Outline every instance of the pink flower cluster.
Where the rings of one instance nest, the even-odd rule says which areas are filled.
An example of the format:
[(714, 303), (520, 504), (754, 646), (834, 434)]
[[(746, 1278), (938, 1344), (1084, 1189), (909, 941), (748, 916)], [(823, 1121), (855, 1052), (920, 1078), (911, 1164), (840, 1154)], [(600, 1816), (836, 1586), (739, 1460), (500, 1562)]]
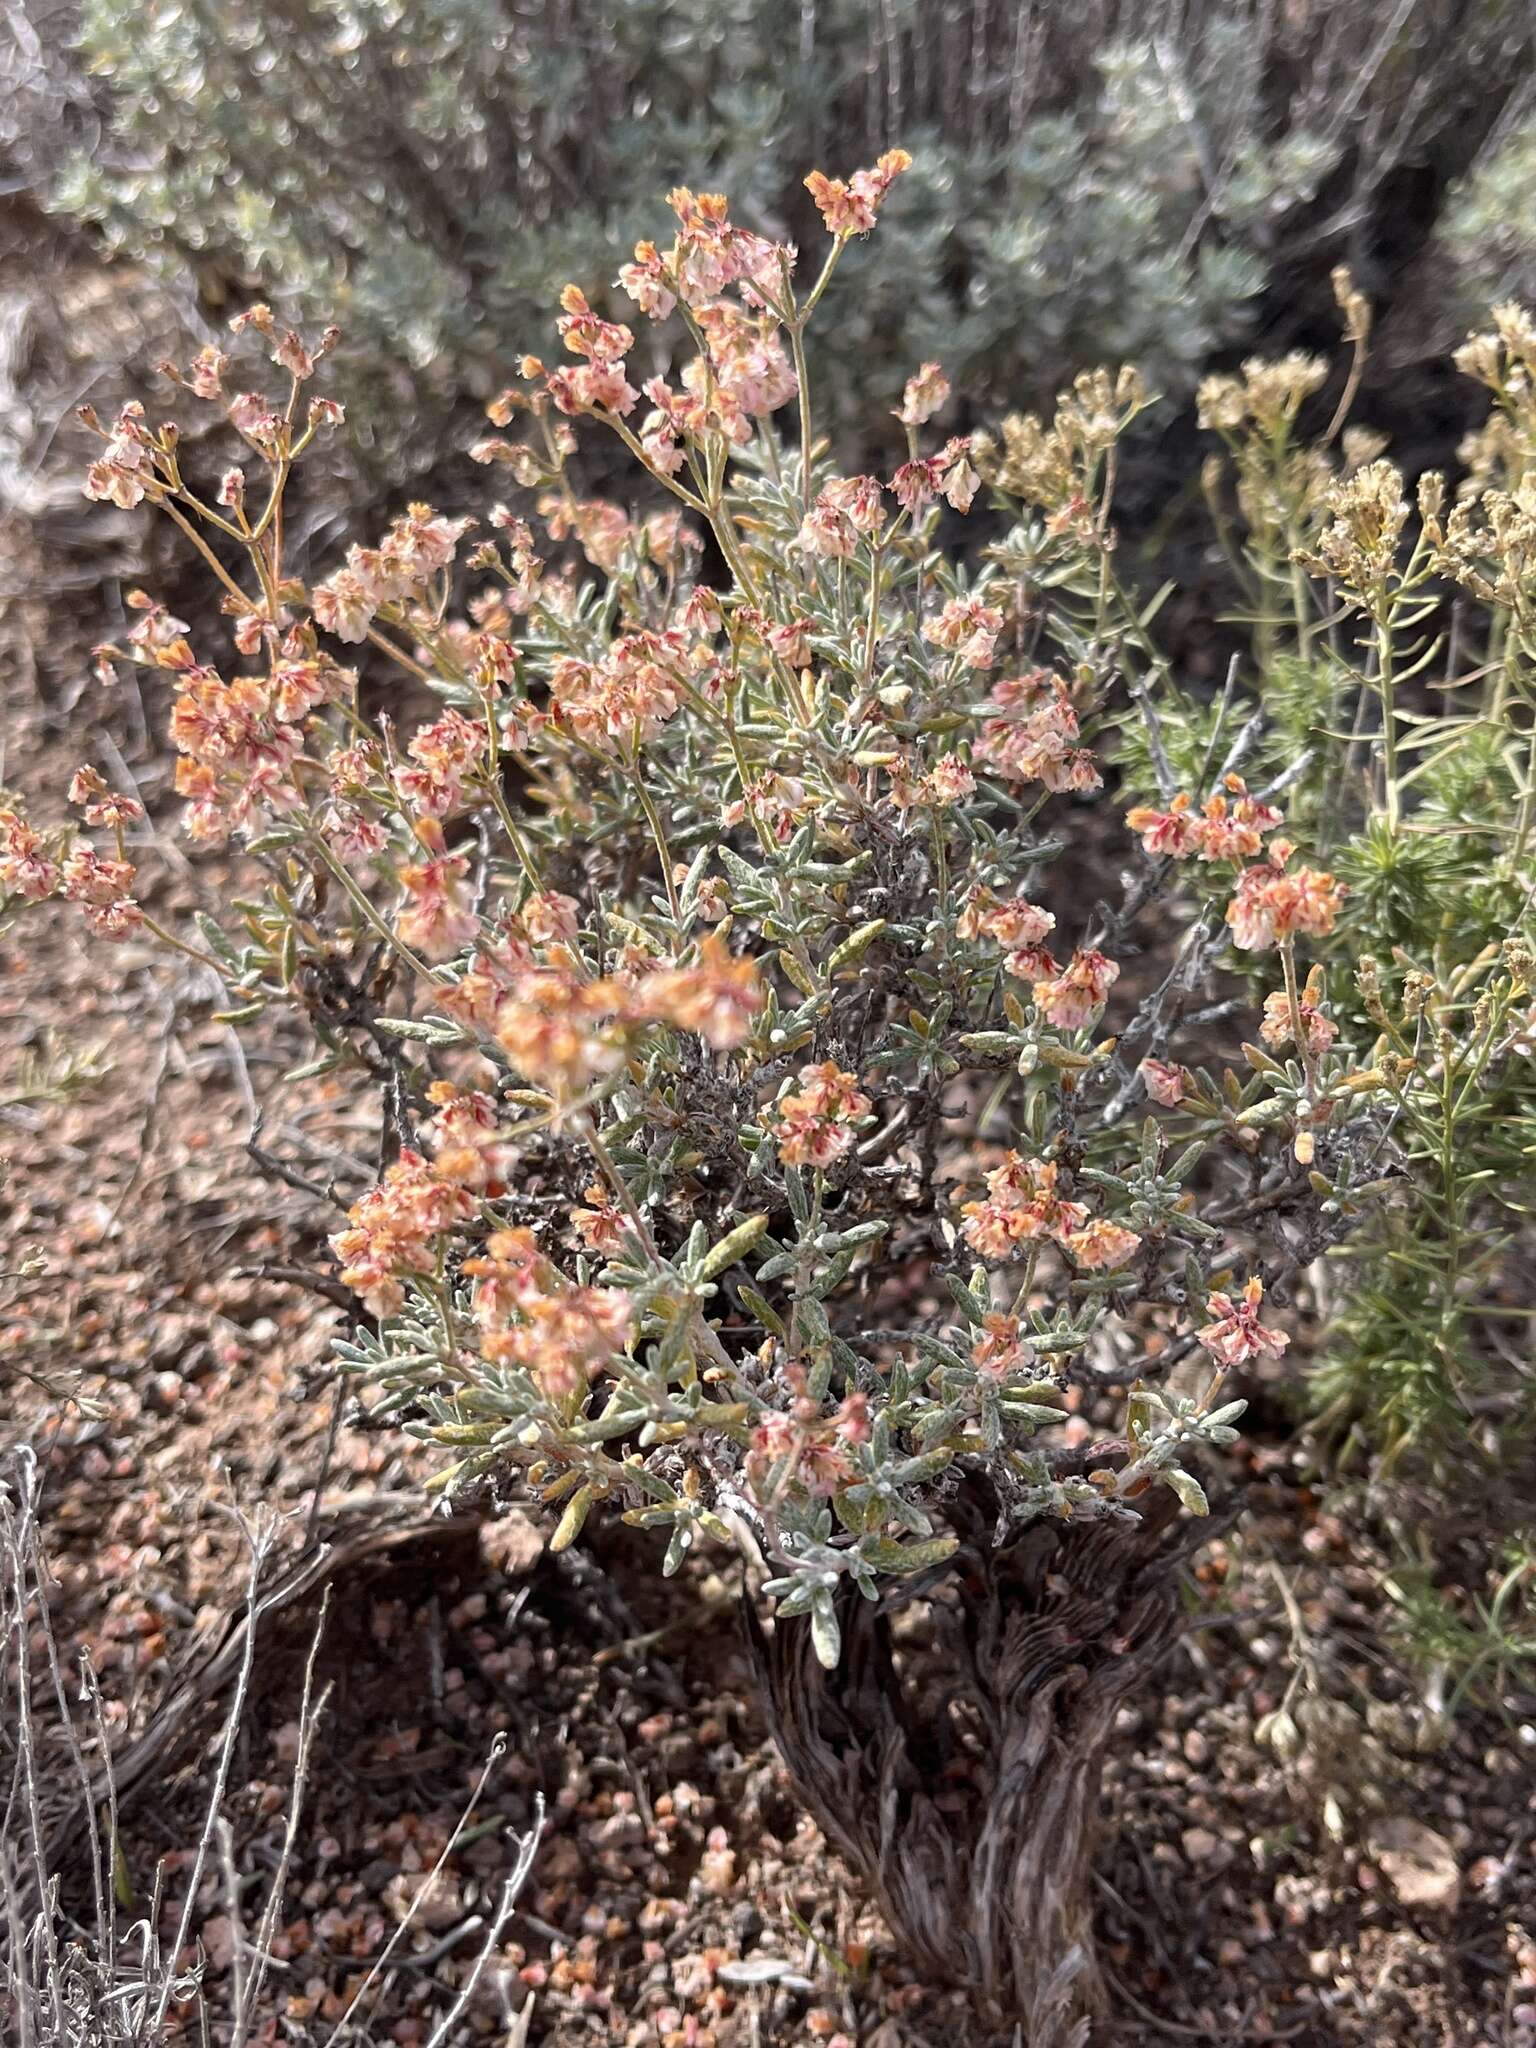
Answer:
[(750, 817), (758, 823), (773, 841), (782, 844), (788, 841), (805, 811), (807, 796), (806, 786), (798, 777), (782, 775), (772, 769), (746, 784), (741, 796), (722, 807), (720, 822), (729, 829)]
[[(1242, 778), (1233, 774), (1197, 813), (1188, 792), (1177, 793), (1164, 811), (1141, 805), (1127, 812), (1127, 825), (1141, 837), (1145, 850), (1154, 857), (1257, 864), (1243, 869), (1225, 916), (1238, 949), (1257, 952), (1297, 934), (1325, 936), (1332, 931), (1344, 893), (1331, 874), (1309, 868), (1286, 872), (1294, 848), (1288, 840), (1274, 839), (1265, 851), (1264, 838), (1284, 823), (1282, 811), (1251, 796)], [(1331, 1042), (1332, 1028), (1322, 1042)]]
[(821, 489), (814, 505), (801, 523), (799, 544), (807, 554), (825, 559), (844, 560), (853, 557), (861, 539), (871, 539), (882, 531), (885, 519), (881, 485), (874, 476), (863, 475), (832, 480)]
[(563, 1409), (575, 1410), (594, 1378), (621, 1356), (628, 1346), (634, 1322), (633, 1303), (622, 1289), (576, 1285), (565, 1278), (539, 1250), (533, 1233), (525, 1228), (493, 1232), (483, 1253), (464, 1262), (463, 1271), (476, 1281), (474, 1310), (483, 1357), (526, 1370), (538, 1383), (546, 1398)]
[(83, 838), (63, 838), (51, 847), (18, 808), (0, 806), (0, 901), (9, 898), (36, 903), (58, 895), (78, 904), (95, 934), (117, 941), (143, 926), (144, 914), (133, 898), (136, 869), (122, 854), (122, 827), (143, 816), (143, 808), (134, 797), (112, 792), (97, 771), (86, 766), (77, 772), (70, 787), (70, 801), (84, 808), (87, 824), (112, 828), (117, 838), (117, 857), (103, 857)]
[(452, 708), (437, 720), (416, 730), (407, 746), (409, 765), (396, 766), (393, 779), (396, 790), (407, 807), (420, 817), (442, 820), (452, 814), (463, 801), (466, 782), (488, 773), (490, 735), (485, 720), (472, 720)]
[[(737, 445), (751, 438), (752, 422), (788, 403), (799, 386), (777, 330), (786, 279), (795, 261), (795, 250), (731, 225), (724, 196), (678, 189), (668, 196), (680, 226), (672, 248), (664, 253), (650, 240), (637, 243), (633, 261), (621, 266), (616, 283), (645, 315), (660, 323), (680, 301), (689, 308), (704, 348), (682, 368), (677, 390), (658, 375), (641, 387), (651, 407), (640, 428), (639, 443), (650, 465), (663, 476), (674, 476), (685, 466), (681, 440), (715, 431)], [(549, 371), (535, 355), (523, 358), (522, 371), (563, 414), (593, 413), (622, 420), (635, 410), (642, 394), (628, 378), (627, 359), (636, 339), (629, 326), (600, 318), (577, 285), (565, 287), (559, 329), (567, 350), (582, 359), (574, 366)], [(741, 304), (722, 297), (739, 286)]]
[(982, 481), (972, 462), (970, 439), (962, 436), (949, 439), (935, 454), (925, 458), (915, 457), (896, 469), (889, 487), (904, 511), (915, 517), (937, 498), (943, 498), (957, 513), (968, 513)]
[(880, 209), (895, 179), (911, 167), (912, 159), (905, 150), (895, 149), (885, 152), (873, 168), (856, 171), (846, 182), (813, 170), (804, 181), (830, 234), (843, 237), (867, 234), (874, 226)]
[[(823, 487), (801, 526), (799, 542), (806, 554), (829, 560), (851, 559), (860, 541), (888, 538), (882, 492), (888, 488), (903, 513), (914, 516), (940, 496), (962, 515), (970, 509), (980, 480), (969, 460), (969, 441), (955, 437), (931, 457), (914, 459), (899, 467), (886, 485), (869, 475), (833, 479)], [(976, 629), (965, 601), (956, 599), (943, 617), (929, 623), (936, 629), (928, 634), (938, 644), (955, 647), (971, 639)], [(1003, 623), (1000, 614), (992, 638)]]
[(1227, 776), (1223, 789), (1212, 796), (1198, 813), (1186, 791), (1174, 796), (1165, 812), (1141, 805), (1127, 812), (1127, 825), (1141, 836), (1145, 850), (1153, 856), (1183, 859), (1192, 855), (1205, 862), (1239, 862), (1256, 857), (1262, 851), (1263, 837), (1283, 824), (1283, 812), (1250, 796), (1241, 776)]
[[(548, 537), (555, 542), (574, 536), (588, 561), (606, 575), (616, 575), (624, 567), (626, 554), (637, 564), (643, 557), (668, 572), (702, 544), (697, 533), (677, 511), (658, 510), (635, 522), (617, 504), (601, 499), (574, 500), (558, 491), (540, 497), (537, 508)], [(525, 552), (525, 562), (537, 559)]]
[(1077, 949), (1065, 967), (1034, 981), (1031, 994), (1035, 1005), (1054, 1027), (1069, 1031), (1084, 1028), (1101, 1009), (1120, 973), (1119, 965), (1097, 949)]
[[(575, 907), (567, 897), (544, 895), (531, 898), (519, 918), (508, 920), (494, 938), (482, 942), (459, 981), (438, 995), (443, 1007), (458, 1020), (495, 1038), (521, 1073), (564, 1103), (621, 1064), (630, 1028), (658, 1022), (699, 1035), (713, 1050), (729, 1050), (745, 1042), (766, 999), (754, 961), (732, 954), (720, 934), (708, 932), (685, 963), (645, 960), (623, 973), (600, 978), (589, 977), (564, 942), (575, 935)], [(544, 962), (535, 957), (534, 946), (550, 948)]]
[(1263, 1326), (1258, 1319), (1264, 1292), (1262, 1281), (1256, 1275), (1249, 1278), (1240, 1297), (1235, 1299), (1225, 1292), (1212, 1292), (1205, 1306), (1214, 1320), (1197, 1333), (1198, 1341), (1225, 1370), (1255, 1359), (1278, 1359), (1290, 1344), (1288, 1333)]
[(963, 1205), (962, 1212), (965, 1240), (984, 1257), (1001, 1260), (1013, 1257), (1021, 1244), (1064, 1238), (1087, 1223), (1088, 1211), (1082, 1204), (1062, 1198), (1057, 1192), (1059, 1169), (1055, 1163), (1027, 1159), (1011, 1150), (1001, 1165), (986, 1173), (986, 1198)]
[(856, 1077), (829, 1061), (801, 1067), (798, 1091), (782, 1096), (774, 1106), (774, 1137), (784, 1165), (825, 1169), (851, 1151), (858, 1122), (870, 1113), (870, 1098), (861, 1091)]
[(1009, 975), (1031, 983), (1033, 1000), (1049, 1023), (1064, 1031), (1082, 1028), (1103, 1005), (1120, 972), (1119, 965), (1097, 949), (1076, 949), (1064, 969), (1044, 943), (1057, 924), (1054, 915), (1021, 894), (999, 902), (988, 888), (973, 889), (956, 923), (960, 937), (990, 936), (1005, 948), (1004, 967)]
[(473, 1216), (477, 1205), (469, 1190), (442, 1177), (422, 1154), (407, 1148), (387, 1170), (381, 1183), (368, 1191), (348, 1210), (348, 1227), (329, 1238), (331, 1248), (342, 1266), (341, 1280), (362, 1298), (370, 1312), (381, 1318), (398, 1312), (404, 1301), (403, 1277), (434, 1275), (447, 1233)]
[(1064, 680), (1046, 670), (1000, 681), (993, 687), (991, 702), (998, 715), (985, 722), (975, 750), (977, 759), (1011, 781), (1023, 783), (1037, 781), (1054, 793), (1070, 792), (1087, 793), (1101, 787), (1101, 778), (1090, 753), (1079, 745), (1079, 721)]
[(574, 414), (601, 409), (622, 416), (634, 408), (639, 395), (626, 379), (625, 359), (635, 339), (630, 327), (603, 320), (594, 313), (580, 288), (568, 283), (561, 295), (562, 316), (556, 324), (568, 351), (584, 359), (578, 366), (549, 373), (545, 389), (561, 413)]
[(985, 670), (993, 666), (997, 640), (1005, 622), (1003, 612), (980, 597), (952, 597), (938, 614), (924, 621), (922, 630), (925, 638), (945, 651), (953, 653), (961, 663), (972, 669)]
[(87, 468), (83, 494), (93, 501), (109, 501), (122, 509), (131, 509), (139, 504), (154, 481), (154, 444), (144, 426), (145, 410), (142, 403), (136, 400), (125, 403), (108, 438), (105, 453)]
[(958, 754), (941, 755), (925, 773), (914, 773), (916, 762), (912, 755), (905, 753), (886, 765), (891, 785), (890, 800), (896, 809), (904, 811), (920, 806), (942, 809), (964, 800), (975, 791), (975, 777), (970, 765)]
[(423, 596), (429, 581), (452, 564), (459, 540), (474, 521), (441, 519), (425, 504), (412, 504), (404, 516), (394, 522), (377, 549), (354, 545), (348, 552), (346, 566), (314, 586), (310, 602), (318, 624), (344, 641), (355, 644), (364, 641), (376, 615), (386, 607), (408, 603)]
[(957, 933), (962, 938), (985, 936), (995, 940), (1005, 949), (1004, 970), (1017, 979), (1030, 981), (1059, 972), (1058, 965), (1044, 943), (1057, 924), (1054, 914), (1037, 905), (1021, 893), (999, 902), (988, 889), (973, 889), (957, 922)]
[(1055, 1163), (1029, 1159), (1010, 1151), (1002, 1165), (986, 1174), (987, 1197), (962, 1205), (963, 1229), (967, 1242), (984, 1258), (1003, 1261), (1016, 1256), (1021, 1245), (1053, 1241), (1070, 1254), (1077, 1264), (1088, 1270), (1112, 1269), (1124, 1264), (1142, 1244), (1139, 1234), (1103, 1217), (1090, 1219), (1085, 1205), (1057, 1194), (1059, 1169)]
[(480, 918), (464, 894), (463, 881), (470, 865), (464, 856), (448, 853), (442, 827), (433, 816), (418, 819), (414, 830), (427, 858), (401, 865), (396, 873), (406, 899), (396, 918), (396, 931), (401, 943), (430, 964), (446, 960), (473, 942), (480, 930)]
[(651, 241), (637, 243), (633, 262), (620, 267), (617, 283), (646, 315), (657, 321), (666, 319), (679, 299), (696, 313), (735, 284), (761, 303), (770, 301), (781, 286), (781, 265), (787, 261), (792, 268), (795, 251), (730, 223), (727, 198), (718, 194), (696, 194), (681, 186), (669, 194), (667, 203), (679, 220), (679, 232), (671, 249), (664, 256)]
[(987, 1175), (987, 1196), (980, 1202), (967, 1202), (962, 1209), (966, 1242), (986, 1260), (1013, 1260), (1020, 1246), (1053, 1240), (1089, 1273), (1121, 1267), (1142, 1243), (1140, 1236), (1105, 1217), (1091, 1217), (1080, 1202), (1070, 1202), (1057, 1193), (1058, 1166), (1046, 1159), (1027, 1159), (1013, 1151)]
[(856, 1476), (847, 1447), (867, 1442), (871, 1433), (868, 1396), (861, 1392), (850, 1393), (829, 1416), (808, 1389), (808, 1376), (803, 1366), (793, 1362), (783, 1369), (791, 1400), (788, 1412), (770, 1411), (753, 1431), (746, 1465), (748, 1480), (759, 1503), (770, 1507), (789, 1485), (797, 1484), (816, 1497), (830, 1498)]
[(347, 698), (355, 686), (356, 676), (319, 652), (308, 629), (293, 627), (282, 638), (267, 676), (238, 676), (226, 682), (213, 668), (196, 661), (182, 639), (160, 646), (155, 661), (177, 673), (180, 689), (171, 712), (170, 733), (179, 755), (174, 786), (190, 802), (183, 826), (194, 839), (214, 841), (247, 824), (262, 809), (285, 811), (301, 806), (303, 798), (294, 770), (305, 746), (302, 723), (319, 704)]
[(1265, 863), (1244, 869), (1226, 915), (1236, 947), (1244, 951), (1260, 951), (1299, 934), (1322, 937), (1332, 932), (1344, 893), (1332, 874), (1305, 867), (1288, 872), (1286, 867), (1293, 848), (1286, 841), (1274, 841)]
[(50, 854), (44, 839), (17, 809), (0, 808), (0, 887), (6, 894), (31, 902), (42, 902), (57, 892), (61, 877), (59, 864)]
[(435, 1107), (423, 1130), (439, 1177), (474, 1193), (495, 1197), (505, 1192), (515, 1153), (500, 1119), (495, 1099), (481, 1091), (460, 1087), (446, 1080), (429, 1084), (426, 1097)]
[(604, 752), (633, 748), (652, 739), (688, 695), (712, 697), (719, 681), (719, 661), (709, 644), (676, 626), (659, 631), (641, 631), (616, 637), (596, 661), (569, 655), (556, 662), (550, 681), (552, 722), (588, 746)]

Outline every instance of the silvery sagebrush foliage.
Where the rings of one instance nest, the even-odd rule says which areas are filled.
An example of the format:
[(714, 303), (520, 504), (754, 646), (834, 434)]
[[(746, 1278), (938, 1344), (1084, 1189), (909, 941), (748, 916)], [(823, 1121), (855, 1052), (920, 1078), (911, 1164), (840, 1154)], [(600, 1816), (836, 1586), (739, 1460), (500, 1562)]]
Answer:
[(806, 231), (804, 197), (781, 167), (819, 160), (832, 138), (851, 160), (871, 159), (893, 138), (922, 139), (884, 261), (861, 265), (838, 346), (815, 361), (824, 428), (852, 438), (896, 402), (910, 365), (937, 353), (973, 403), (1044, 399), (1082, 365), (1112, 352), (1185, 397), (1213, 354), (1247, 334), (1266, 295), (1325, 269), (1332, 251), (1366, 249), (1403, 204), (1390, 180), (1427, 159), (1458, 170), (1530, 64), (1530, 19), (1512, 0), (1416, 0), (1393, 8), (1261, 0), (1097, 0), (1077, 9), (996, 7), (991, 0), (727, 0), (706, 10), (662, 0), (505, 6), (498, 0), (312, 0), (279, 10), (217, 0), (85, 0), (78, 59), (99, 86), (104, 129), (58, 168), (53, 203), (99, 226), (111, 247), (195, 277), (210, 309), (259, 293), (296, 324), (336, 316), (347, 324), (346, 397), (354, 401), (352, 458), (385, 475), (434, 455), (445, 410), (504, 383), (507, 338), (530, 332), (569, 275), (603, 276), (645, 226), (644, 194), (705, 177), (780, 236)]
[[(300, 580), (284, 551), (293, 474), (341, 418), (319, 387), (337, 335), (306, 341), (260, 306), (235, 320), (238, 341), (166, 371), (181, 406), (219, 408), (247, 452), (216, 480), (184, 475), (177, 428), (134, 401), (101, 434), (87, 495), (165, 513), (219, 581), (230, 646), (217, 660), (145, 594), (126, 640), (99, 650), (102, 682), (130, 662), (168, 675), (186, 829), (195, 843), (239, 843), (262, 884), (192, 936), (145, 907), (129, 854), (136, 807), (87, 765), (71, 789), (85, 829), (48, 833), (6, 810), (0, 876), (10, 907), (62, 895), (107, 939), (143, 931), (218, 972), (237, 1025), (283, 1003), (307, 1020), (321, 1071), (381, 1091), (393, 1160), (331, 1243), (368, 1320), (338, 1353), (377, 1413), (448, 1451), (440, 1487), (521, 1479), (559, 1513), (558, 1547), (600, 1506), (665, 1533), (669, 1572), (706, 1538), (761, 1552), (780, 1615), (809, 1614), (822, 1661), (837, 1661), (836, 1595), (940, 1564), (955, 1544), (945, 1507), (966, 1489), (994, 1505), (999, 1538), (1035, 1519), (1126, 1517), (1153, 1487), (1205, 1511), (1197, 1464), (1236, 1436), (1227, 1376), (1286, 1352), (1264, 1292), (1347, 1234), (1380, 1170), (1384, 1109), (1401, 1077), (1389, 1048), (1362, 1059), (1334, 1029), (1311, 957), (1335, 929), (1343, 892), (1286, 839), (1280, 806), (1242, 782), (1239, 749), (1212, 765), (1202, 809), (1132, 817), (1147, 846), (1101, 903), (1081, 871), (1104, 860), (1095, 742), (1134, 715), (1111, 543), (1118, 445), (1147, 398), (1135, 372), (1082, 376), (1050, 423), (1009, 428), (1036, 506), (975, 567), (947, 544), (981, 487), (972, 443), (934, 426), (951, 397), (938, 363), (915, 368), (898, 409), (908, 457), (887, 477), (833, 474), (819, 454), (804, 335), (813, 315), (838, 323), (833, 275), (910, 163), (900, 150), (846, 179), (806, 179), (824, 231), (813, 258), (732, 223), (723, 197), (675, 190), (670, 241), (641, 241), (618, 275), (645, 340), (565, 287), (558, 368), (528, 355), (476, 452), (527, 494), (476, 522), (415, 505), (318, 579)], [(1170, 1034), (1201, 1035), (1207, 992), (1233, 946), (1275, 968), (1266, 1018), (1295, 1036), (1289, 1061), (1253, 1049), (1241, 1074), (1174, 1065)], [(578, 497), (569, 472), (579, 433), (617, 437), (652, 510)], [(1154, 914), (1188, 832), (1213, 892), (1197, 909)]]

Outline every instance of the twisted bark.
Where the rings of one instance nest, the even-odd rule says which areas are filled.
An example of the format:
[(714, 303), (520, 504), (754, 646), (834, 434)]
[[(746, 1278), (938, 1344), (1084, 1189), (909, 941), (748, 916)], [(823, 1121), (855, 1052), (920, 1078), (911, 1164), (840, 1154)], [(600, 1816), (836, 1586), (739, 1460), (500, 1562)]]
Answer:
[(875, 1605), (849, 1590), (841, 1602), (842, 1658), (833, 1672), (817, 1663), (806, 1621), (780, 1622), (771, 1638), (749, 1614), (749, 1632), (776, 1740), (805, 1804), (829, 1840), (870, 1887), (902, 1948), (926, 1974), (966, 1987), (983, 2017), (1005, 2027), (1021, 2026), (1030, 2048), (1080, 2048), (1106, 2003), (1094, 1956), (1089, 1882), (1102, 1766), (1116, 1711), (1150, 1674), (1175, 1637), (1177, 1570), (1191, 1543), (1170, 1527), (1177, 1508), (1159, 1494), (1136, 1518), (1034, 1524), (999, 1551), (974, 1537), (918, 1596), (930, 1598), (931, 1637), (921, 1655), (905, 1660), (892, 1640), (892, 1608), (915, 1597), (909, 1588)]

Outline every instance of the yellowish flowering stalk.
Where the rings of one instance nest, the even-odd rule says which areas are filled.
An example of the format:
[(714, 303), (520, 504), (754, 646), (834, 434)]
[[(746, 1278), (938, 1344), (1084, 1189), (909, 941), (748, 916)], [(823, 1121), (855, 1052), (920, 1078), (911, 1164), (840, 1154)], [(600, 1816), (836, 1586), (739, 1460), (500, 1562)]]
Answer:
[[(1379, 435), (1349, 421), (1371, 335), (1370, 311), (1345, 272), (1335, 277), (1347, 351), (1341, 365), (1299, 354), (1206, 379), (1198, 395), (1198, 421), (1222, 443), (1202, 473), (1213, 534), (1231, 570), (1236, 650), (1225, 689), (1213, 697), (1185, 688), (1150, 605), (1124, 583), (1102, 497), (1112, 461), (1080, 434), (1083, 381), (1050, 425), (1017, 420), (979, 461), (990, 481), (1018, 502), (1016, 524), (992, 550), (1035, 613), (1043, 657), (1112, 666), (1127, 680), (1141, 716), (1121, 729), (1120, 765), (1141, 797), (1127, 817), (1152, 865), (1146, 893), (1169, 892), (1253, 959), (1266, 1022), (1250, 1056), (1294, 1106), (1294, 1157), (1315, 1172), (1326, 1201), (1353, 1202), (1316, 1153), (1317, 1129), (1361, 1088), (1389, 1087), (1397, 1104), (1379, 1166), (1401, 1177), (1398, 1198), (1351, 1250), (1360, 1263), (1328, 1286), (1336, 1320), (1312, 1380), (1318, 1414), (1382, 1473), (1414, 1449), (1458, 1459), (1471, 1436), (1498, 1472), (1500, 1425), (1526, 1426), (1533, 1411), (1523, 1376), (1504, 1367), (1510, 1336), (1536, 1308), (1524, 1286), (1536, 1089), (1524, 1047), (1535, 933), (1531, 860), (1536, 819), (1536, 638), (1536, 325), (1522, 308), (1504, 304), (1455, 359), (1492, 397), (1488, 420), (1463, 445), (1463, 478), (1404, 477)], [(1173, 1107), (1183, 1097), (1175, 1063), (1156, 1052), (1141, 1070), (1152, 1098)], [(1286, 824), (1317, 864), (1304, 867), (1273, 837)]]

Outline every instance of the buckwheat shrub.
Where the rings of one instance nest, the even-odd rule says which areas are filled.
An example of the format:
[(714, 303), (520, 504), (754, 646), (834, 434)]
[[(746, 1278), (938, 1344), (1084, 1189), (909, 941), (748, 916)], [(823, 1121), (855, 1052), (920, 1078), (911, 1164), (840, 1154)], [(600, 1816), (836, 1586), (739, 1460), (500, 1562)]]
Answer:
[[(1207, 1502), (1198, 1469), (1235, 1440), (1243, 1375), (1283, 1363), (1282, 1283), (1345, 1235), (1374, 1166), (1389, 1078), (1333, 1035), (1310, 963), (1339, 916), (1341, 889), (1284, 836), (1280, 806), (1228, 777), (1205, 850), (1227, 914), (1148, 920), (1169, 853), (1160, 843), (1098, 902), (1077, 855), (1101, 780), (1094, 737), (1126, 715), (1115, 635), (1090, 631), (1043, 657), (1039, 589), (1003, 548), (973, 571), (963, 534), (980, 482), (970, 443), (943, 430), (950, 385), (939, 363), (915, 364), (897, 415), (908, 453), (890, 475), (835, 475), (820, 458), (804, 337), (850, 244), (872, 230), (909, 158), (894, 149), (852, 176), (807, 178), (823, 234), (808, 256), (734, 223), (721, 196), (673, 191), (671, 227), (619, 269), (630, 318), (605, 318), (575, 283), (562, 292), (554, 360), (528, 355), (475, 454), (522, 495), (474, 520), (412, 504), (371, 544), (303, 579), (284, 546), (294, 471), (339, 419), (320, 385), (335, 333), (306, 341), (259, 307), (170, 379), (178, 407), (219, 407), (248, 452), (218, 479), (183, 473), (176, 427), (135, 403), (101, 432), (88, 495), (164, 512), (222, 585), (229, 645), (202, 648), (150, 597), (99, 665), (165, 671), (188, 835), (241, 846), (260, 883), (193, 937), (146, 910), (122, 840), (125, 801), (89, 766), (73, 786), (82, 828), (49, 837), (8, 814), (4, 887), (69, 897), (107, 938), (142, 927), (218, 972), (237, 1024), (284, 1004), (308, 1021), (319, 1071), (380, 1092), (388, 1165), (330, 1241), (360, 1313), (338, 1359), (375, 1415), (443, 1448), (442, 1490), (525, 1488), (554, 1511), (559, 1549), (599, 1514), (657, 1533), (660, 1569), (677, 1574), (700, 1545), (738, 1546), (774, 1623), (752, 1637), (783, 1752), (822, 1828), (872, 1884), (911, 1955), (1037, 2033), (1099, 1998), (1086, 1889), (1098, 1772), (1117, 1707), (1170, 1640), (1177, 1563)], [(1211, 1074), (1170, 1064), (1168, 1033), (1201, 1009), (1228, 941), (1277, 963), (1300, 1059)], [(1083, 380), (1033, 454), (1057, 495), (1051, 530), (1109, 537), (1117, 441), (1144, 398), (1130, 375)], [(607, 435), (634, 461), (636, 506), (581, 495), (571, 474), (578, 438)], [(920, 1602), (931, 1651), (894, 1654), (890, 1616)]]

